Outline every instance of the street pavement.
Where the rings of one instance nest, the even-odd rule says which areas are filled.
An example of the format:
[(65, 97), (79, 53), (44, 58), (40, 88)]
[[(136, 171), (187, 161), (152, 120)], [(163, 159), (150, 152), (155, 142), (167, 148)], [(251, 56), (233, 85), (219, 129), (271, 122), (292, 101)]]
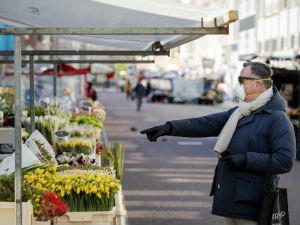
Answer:
[[(215, 106), (195, 105), (163, 104), (143, 103), (141, 112), (136, 112), (136, 106), (135, 101), (127, 100), (124, 93), (111, 93), (99, 92), (98, 97), (99, 101), (103, 104), (107, 112), (107, 116), (104, 124), (109, 141), (126, 141), (126, 148), (124, 168), (124, 176), (122, 182), (122, 186), (125, 198), (125, 204), (128, 214), (128, 224), (133, 225), (164, 224), (181, 225), (185, 224), (192, 225), (223, 225), (223, 218), (211, 214), (212, 197), (209, 197), (209, 193), (217, 158), (216, 154), (212, 150), (217, 138), (183, 138), (166, 136), (159, 138), (157, 142), (149, 142), (145, 136), (138, 133), (143, 129), (162, 124), (169, 120), (181, 119), (202, 116), (212, 113), (224, 111), (234, 106), (233, 102)], [(291, 173), (283, 175), (280, 181), (281, 186), (288, 188), (290, 217), (291, 223), (295, 225), (300, 221), (299, 216), (300, 202), (299, 198), (300, 184), (299, 179), (300, 165), (297, 161)]]

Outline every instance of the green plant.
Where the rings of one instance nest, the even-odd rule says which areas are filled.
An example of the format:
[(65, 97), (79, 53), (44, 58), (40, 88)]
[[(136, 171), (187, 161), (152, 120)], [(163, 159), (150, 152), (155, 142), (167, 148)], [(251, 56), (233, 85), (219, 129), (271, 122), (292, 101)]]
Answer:
[[(40, 106), (36, 106), (34, 107), (35, 115), (36, 116), (44, 116), (46, 115), (46, 111), (42, 108)], [(26, 108), (27, 112), (27, 116), (30, 116), (31, 111), (30, 106), (29, 104)]]
[(123, 173), (123, 169), (125, 153), (125, 142), (123, 142), (122, 147), (120, 143), (116, 142), (115, 142), (113, 146), (112, 152), (114, 157), (114, 164), (113, 164), (116, 171), (116, 178), (120, 180), (122, 179)]
[(114, 165), (114, 156), (110, 150), (110, 144), (109, 146), (105, 146), (104, 149), (100, 149), (100, 152), (103, 159), (103, 166), (105, 167), (109, 167)]

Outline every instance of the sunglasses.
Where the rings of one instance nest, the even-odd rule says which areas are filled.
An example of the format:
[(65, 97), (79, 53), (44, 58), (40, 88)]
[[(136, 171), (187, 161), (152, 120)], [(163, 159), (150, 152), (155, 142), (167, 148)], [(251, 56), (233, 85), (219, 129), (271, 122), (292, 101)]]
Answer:
[(238, 79), (239, 84), (243, 84), (244, 80), (260, 80), (257, 78), (249, 77), (245, 77), (239, 76)]

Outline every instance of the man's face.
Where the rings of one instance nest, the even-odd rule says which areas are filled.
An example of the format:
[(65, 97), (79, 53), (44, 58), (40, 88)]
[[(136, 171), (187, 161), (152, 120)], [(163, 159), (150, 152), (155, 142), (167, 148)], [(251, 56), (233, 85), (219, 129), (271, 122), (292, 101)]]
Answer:
[(261, 79), (259, 78), (255, 75), (252, 74), (250, 65), (247, 67), (243, 68), (240, 73), (241, 81), (242, 81), (241, 85), (243, 85), (245, 93), (246, 96), (245, 101), (250, 101), (254, 100), (257, 96), (253, 97), (250, 96), (254, 94), (259, 94), (263, 92), (264, 91), (264, 87), (261, 81), (254, 82), (257, 78), (257, 80)]

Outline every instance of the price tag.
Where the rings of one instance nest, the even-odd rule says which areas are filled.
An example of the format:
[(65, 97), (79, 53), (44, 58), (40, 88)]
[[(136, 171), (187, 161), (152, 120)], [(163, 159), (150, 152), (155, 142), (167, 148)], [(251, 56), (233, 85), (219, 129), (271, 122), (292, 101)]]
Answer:
[(67, 137), (69, 136), (69, 133), (67, 131), (61, 130), (62, 131), (57, 131), (56, 130), (55, 135), (60, 138)]

